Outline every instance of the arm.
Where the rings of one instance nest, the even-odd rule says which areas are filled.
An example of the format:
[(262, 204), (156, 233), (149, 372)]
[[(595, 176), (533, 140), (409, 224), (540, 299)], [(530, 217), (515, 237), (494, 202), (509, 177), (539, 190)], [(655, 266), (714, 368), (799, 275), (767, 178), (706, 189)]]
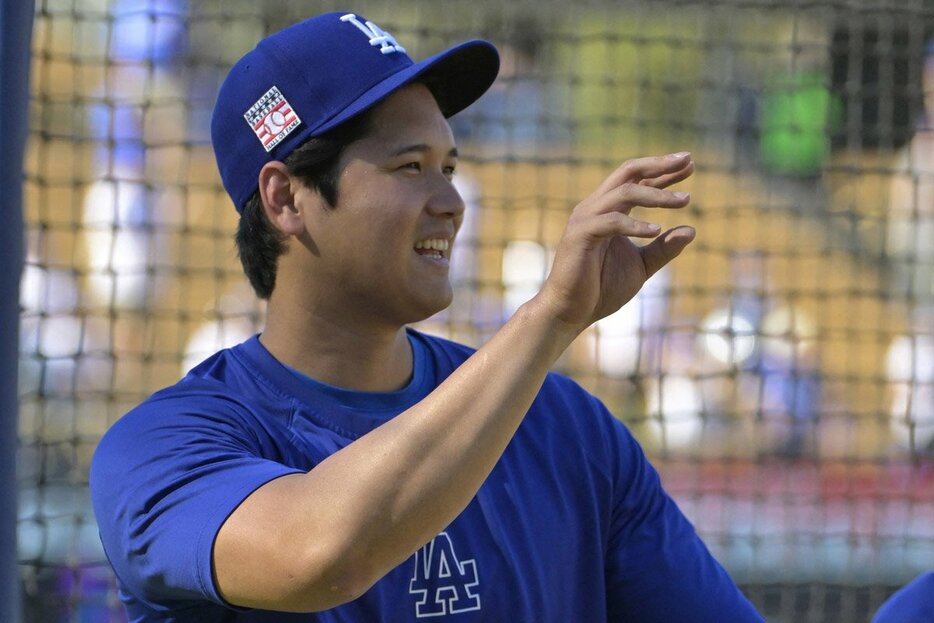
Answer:
[(732, 623), (761, 623), (763, 619), (702, 541), (691, 523), (664, 489), (658, 474), (631, 433), (601, 405), (597, 406), (609, 428), (599, 434), (606, 444), (607, 462), (613, 469), (612, 509), (606, 554), (607, 621), (618, 622), (637, 620), (641, 623), (700, 623), (714, 621), (728, 621)]
[[(249, 496), (221, 527), (214, 546), (215, 575), (221, 595), (234, 605), (293, 611), (326, 609), (354, 599), (445, 527), (466, 507), (501, 455), (535, 397), (550, 367), (576, 336), (590, 324), (613, 312), (634, 296), (648, 277), (680, 253), (695, 235), (691, 228), (677, 228), (659, 235), (659, 228), (630, 218), (629, 211), (636, 206), (676, 208), (687, 206), (688, 195), (662, 189), (688, 177), (694, 170), (689, 154), (631, 160), (612, 173), (592, 195), (575, 208), (557, 250), (553, 270), (540, 291), (486, 344), (422, 402), (333, 455), (307, 473), (287, 475), (264, 485)], [(635, 246), (627, 236), (654, 238), (644, 247)]]

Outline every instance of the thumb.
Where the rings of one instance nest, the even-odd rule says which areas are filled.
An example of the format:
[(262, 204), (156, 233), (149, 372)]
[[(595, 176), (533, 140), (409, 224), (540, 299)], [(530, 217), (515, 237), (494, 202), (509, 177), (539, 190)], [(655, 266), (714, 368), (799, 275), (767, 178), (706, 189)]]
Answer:
[(696, 233), (695, 228), (688, 226), (678, 226), (667, 231), (658, 236), (650, 243), (640, 248), (647, 278), (651, 276), (680, 254), (689, 243), (694, 240)]

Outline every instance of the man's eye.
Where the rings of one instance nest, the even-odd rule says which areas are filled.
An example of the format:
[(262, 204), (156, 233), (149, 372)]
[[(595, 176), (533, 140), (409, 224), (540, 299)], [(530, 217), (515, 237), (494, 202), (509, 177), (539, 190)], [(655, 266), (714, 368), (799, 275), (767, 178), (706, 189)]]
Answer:
[(418, 162), (411, 162), (403, 165), (401, 168), (416, 171), (421, 171), (421, 164)]
[(449, 177), (453, 177), (454, 176), (456, 172), (456, 168), (453, 166), (446, 166), (448, 167), (444, 167), (443, 171), (445, 175)]

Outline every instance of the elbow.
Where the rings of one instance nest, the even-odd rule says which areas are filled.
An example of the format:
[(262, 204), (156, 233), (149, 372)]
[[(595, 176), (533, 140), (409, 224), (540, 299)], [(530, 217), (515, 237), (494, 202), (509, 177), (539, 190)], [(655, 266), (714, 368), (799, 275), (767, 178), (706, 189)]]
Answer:
[(352, 555), (345, 550), (331, 555), (324, 555), (320, 552), (307, 556), (293, 575), (289, 576), (297, 581), (289, 583), (293, 587), (286, 600), (295, 605), (295, 610), (305, 612), (327, 610), (350, 602), (365, 594), (381, 577), (366, 559)]
[(321, 547), (309, 553), (302, 553), (293, 541), (291, 550), (270, 548), (278, 554), (269, 553), (262, 562), (242, 560), (235, 566), (225, 566), (221, 568), (237, 570), (232, 574), (215, 569), (220, 597), (233, 606), (294, 613), (317, 612), (337, 607), (352, 601), (364, 594), (380, 577), (373, 567), (365, 562), (358, 562), (347, 552), (326, 555)]
[(379, 578), (373, 578), (369, 570), (362, 568), (354, 568), (348, 565), (341, 565), (339, 569), (334, 569), (316, 579), (311, 593), (316, 595), (314, 611), (330, 609), (353, 601), (365, 594), (376, 582)]

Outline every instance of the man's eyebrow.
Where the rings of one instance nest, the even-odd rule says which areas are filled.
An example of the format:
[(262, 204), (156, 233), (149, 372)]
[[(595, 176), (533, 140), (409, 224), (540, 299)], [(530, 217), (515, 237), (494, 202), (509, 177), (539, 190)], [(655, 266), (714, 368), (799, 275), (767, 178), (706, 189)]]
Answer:
[[(404, 154), (416, 152), (417, 153), (422, 153), (432, 151), (432, 147), (427, 144), (413, 144), (404, 146), (394, 151), (389, 155), (392, 157), (396, 157)], [(458, 158), (459, 155), (456, 146), (448, 152), (447, 156), (453, 158)]]

